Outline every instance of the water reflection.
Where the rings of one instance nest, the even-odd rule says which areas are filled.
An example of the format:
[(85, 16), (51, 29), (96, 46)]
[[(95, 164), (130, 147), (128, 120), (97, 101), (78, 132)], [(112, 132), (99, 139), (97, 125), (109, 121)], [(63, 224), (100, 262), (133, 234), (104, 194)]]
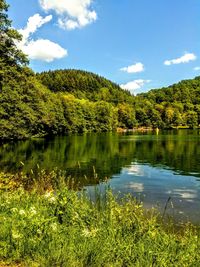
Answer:
[(171, 200), (170, 204), (167, 209), (167, 214), (170, 214), (177, 218), (177, 214), (179, 220), (190, 220), (194, 222), (200, 222), (200, 212), (199, 208), (200, 202), (200, 192), (199, 183), (194, 177), (190, 176), (174, 175), (171, 170), (165, 170), (157, 168), (152, 167), (147, 165), (141, 165), (133, 164), (128, 168), (124, 168), (119, 175), (113, 176), (109, 183), (115, 192), (120, 192), (122, 195), (128, 193), (135, 195), (137, 198), (143, 202), (146, 208), (149, 208), (153, 206), (158, 208), (162, 212), (163, 212), (167, 201), (170, 196)]
[(199, 131), (179, 131), (173, 132), (165, 132), (158, 135), (150, 134), (127, 135), (107, 134), (95, 134), (80, 136), (75, 136), (59, 137), (52, 140), (41, 139), (24, 141), (5, 144), (0, 147), (0, 166), (1, 170), (9, 171), (13, 172), (21, 169), (21, 162), (25, 162), (24, 169), (26, 171), (36, 168), (38, 163), (42, 168), (51, 170), (56, 167), (60, 169), (69, 171), (71, 173), (79, 175), (87, 174), (88, 177), (93, 171), (93, 165), (99, 176), (111, 176), (119, 173), (123, 167), (130, 165), (133, 161), (144, 164), (146, 163), (152, 166), (170, 169), (182, 175), (192, 175), (200, 177), (200, 165), (199, 161), (200, 155), (200, 144)]
[[(5, 144), (0, 147), (0, 169), (9, 172), (13, 172), (21, 170), (28, 171), (37, 169), (37, 164), (42, 169), (51, 170), (57, 168), (66, 171), (66, 175), (70, 175), (76, 178), (80, 186), (85, 186), (97, 184), (106, 177), (112, 178), (109, 183), (115, 191), (135, 194), (142, 199), (147, 207), (158, 205), (162, 210), (169, 196), (171, 196), (174, 208), (170, 212), (176, 212), (185, 217), (189, 216), (193, 221), (197, 219), (200, 221), (200, 212), (198, 208), (200, 199), (200, 185), (198, 180), (200, 176), (200, 139), (199, 130), (194, 131), (190, 130), (161, 132), (157, 135), (153, 133), (133, 134), (124, 135), (120, 134), (92, 134), (79, 136), (77, 135), (62, 137), (58, 137), (52, 140), (41, 139), (35, 140), (30, 140)], [(94, 179), (94, 172), (98, 174), (99, 179)], [(20, 163), (23, 162), (24, 166)]]

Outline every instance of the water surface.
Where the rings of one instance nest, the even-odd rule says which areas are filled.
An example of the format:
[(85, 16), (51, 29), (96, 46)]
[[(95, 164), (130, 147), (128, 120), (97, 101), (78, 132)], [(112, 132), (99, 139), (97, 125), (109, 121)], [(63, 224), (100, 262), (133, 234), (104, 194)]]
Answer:
[[(66, 171), (66, 175), (70, 175), (74, 177), (81, 187), (87, 187), (91, 191), (95, 185), (100, 183), (100, 186), (104, 183), (105, 177), (109, 177), (109, 183), (115, 192), (119, 191), (123, 194), (130, 193), (141, 199), (144, 203), (145, 207), (157, 206), (162, 212), (169, 197), (171, 197), (171, 201), (168, 203), (167, 212), (182, 220), (189, 220), (193, 222), (200, 222), (200, 130), (178, 130), (176, 131), (165, 131), (145, 133), (111, 134), (98, 134), (76, 135), (61, 137), (57, 137), (53, 139), (39, 139), (16, 142), (5, 144), (0, 147), (0, 169), (4, 171), (13, 172), (21, 170), (28, 171), (37, 169), (38, 165), (44, 169), (51, 170), (56, 167)], [(98, 179), (95, 178), (97, 173)]]

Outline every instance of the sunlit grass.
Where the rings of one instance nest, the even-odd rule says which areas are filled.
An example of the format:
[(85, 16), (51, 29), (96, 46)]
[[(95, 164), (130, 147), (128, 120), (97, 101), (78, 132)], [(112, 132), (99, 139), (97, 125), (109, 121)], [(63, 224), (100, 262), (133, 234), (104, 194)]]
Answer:
[(78, 193), (72, 190), (67, 189), (65, 185), (60, 185), (55, 188), (49, 187), (46, 191), (38, 192), (38, 190), (27, 191), (22, 188), (18, 188), (14, 190), (9, 190), (5, 189), (0, 191), (0, 233), (1, 237), (0, 246), (0, 266), (6, 266), (6, 264), (12, 264), (9, 266), (200, 266), (199, 239), (199, 230), (190, 224), (186, 224), (177, 230), (172, 224), (168, 225), (162, 221), (160, 215), (153, 210), (148, 212), (144, 210), (142, 204), (137, 202), (133, 197), (127, 196), (119, 201), (108, 188), (105, 195), (96, 194), (96, 201), (92, 201), (84, 191)]

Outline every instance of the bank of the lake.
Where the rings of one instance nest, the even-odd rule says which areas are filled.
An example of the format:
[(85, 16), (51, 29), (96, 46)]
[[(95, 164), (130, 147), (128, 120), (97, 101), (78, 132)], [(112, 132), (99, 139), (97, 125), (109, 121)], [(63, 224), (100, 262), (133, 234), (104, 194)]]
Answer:
[[(10, 185), (1, 189), (0, 194), (1, 203), (0, 208), (1, 235), (0, 250), (0, 266), (7, 266), (66, 266), (187, 266), (199, 266), (200, 262), (199, 245), (199, 227), (194, 227), (190, 223), (178, 225), (163, 220), (163, 214), (159, 214), (156, 210), (145, 210), (140, 202), (131, 196), (127, 196), (120, 200), (115, 197), (109, 189), (103, 194), (97, 191), (93, 200), (83, 191), (78, 193), (67, 188), (60, 175), (58, 184), (53, 188), (49, 188), (42, 192), (40, 187), (28, 192), (21, 187)], [(48, 175), (43, 172), (43, 180), (48, 180)]]

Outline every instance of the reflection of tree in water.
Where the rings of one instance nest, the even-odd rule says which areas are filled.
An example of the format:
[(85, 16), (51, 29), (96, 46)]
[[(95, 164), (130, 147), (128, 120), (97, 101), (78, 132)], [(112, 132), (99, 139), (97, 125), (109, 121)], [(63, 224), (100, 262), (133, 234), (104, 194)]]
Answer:
[[(94, 134), (79, 136), (74, 136), (58, 137), (54, 139), (47, 140), (43, 139), (22, 141), (3, 145), (0, 149), (0, 162), (1, 170), (12, 172), (18, 171), (22, 169), (21, 161), (24, 163), (23, 170), (26, 172), (37, 169), (37, 164), (42, 169), (50, 170), (57, 168), (66, 171), (66, 175), (70, 175), (80, 181), (81, 184), (91, 184), (98, 183), (98, 179), (93, 179), (95, 171), (97, 173), (100, 180), (106, 177), (111, 177), (112, 175), (120, 173), (121, 169), (135, 161), (141, 163), (146, 163), (155, 166), (164, 166), (174, 170), (182, 174), (196, 173), (196, 176), (199, 176), (200, 170), (199, 157), (200, 159), (200, 140), (194, 131), (190, 131), (191, 135), (186, 135), (186, 132), (179, 131), (176, 135), (128, 135), (106, 134)], [(86, 175), (87, 179), (83, 179)]]
[(22, 169), (21, 161), (24, 163), (23, 170), (26, 172), (37, 169), (37, 165), (39, 165), (41, 169), (51, 170), (55, 168), (65, 170), (67, 174), (77, 178), (87, 175), (87, 179), (92, 179), (88, 177), (94, 177), (94, 171), (97, 173), (99, 178), (109, 177), (115, 173), (119, 173), (121, 169), (124, 165), (130, 164), (131, 160), (130, 152), (134, 150), (134, 143), (128, 142), (124, 142), (123, 147), (120, 143), (120, 136), (108, 134), (92, 134), (93, 135), (59, 137), (53, 140), (46, 140), (42, 139), (36, 140), (31, 140), (9, 144), (5, 144), (0, 150), (0, 159), (1, 169), (8, 172), (14, 172)]
[(138, 143), (137, 142), (134, 159), (142, 163), (146, 162), (152, 166), (157, 166), (159, 165), (167, 167), (183, 175), (188, 175), (192, 173), (196, 176), (200, 176), (200, 164), (199, 160), (200, 156), (200, 139), (196, 138), (181, 138), (177, 136), (174, 138), (170, 137), (163, 140), (159, 138), (156, 140), (150, 140)]

